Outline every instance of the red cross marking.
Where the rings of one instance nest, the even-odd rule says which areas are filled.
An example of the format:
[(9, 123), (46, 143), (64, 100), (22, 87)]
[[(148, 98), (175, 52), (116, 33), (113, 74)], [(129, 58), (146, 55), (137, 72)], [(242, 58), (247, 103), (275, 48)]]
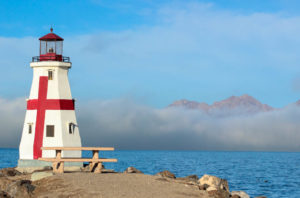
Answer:
[(43, 144), (45, 117), (46, 110), (74, 110), (74, 100), (66, 99), (47, 99), (48, 81), (48, 77), (46, 76), (40, 76), (39, 82), (38, 99), (32, 99), (27, 101), (27, 110), (37, 110), (36, 121), (35, 129), (35, 133), (33, 149), (33, 155), (34, 159), (38, 159), (38, 158), (42, 157), (42, 152), (41, 148)]

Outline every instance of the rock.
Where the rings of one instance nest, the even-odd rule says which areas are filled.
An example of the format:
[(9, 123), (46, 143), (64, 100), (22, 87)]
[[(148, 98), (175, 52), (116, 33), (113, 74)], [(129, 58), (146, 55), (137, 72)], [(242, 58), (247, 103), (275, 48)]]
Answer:
[(31, 197), (31, 195), (35, 188), (36, 187), (32, 185), (30, 180), (21, 180), (14, 182), (7, 187), (6, 191), (11, 197), (18, 198), (27, 198)]
[[(207, 192), (212, 191), (218, 191), (219, 189), (214, 186), (208, 186), (206, 189), (206, 191), (209, 191)], [(204, 183), (204, 185), (205, 185), (205, 184)]]
[(197, 183), (198, 179), (199, 179), (197, 175), (190, 175), (185, 177), (175, 178), (178, 180), (182, 180), (183, 181)]
[(229, 188), (227, 180), (219, 178), (215, 176), (207, 175), (205, 173), (205, 175), (201, 177), (198, 181), (198, 182), (200, 186), (205, 184), (209, 185), (209, 188), (215, 188), (217, 190), (224, 190), (228, 192), (229, 192)]
[(207, 190), (209, 186), (210, 185), (204, 184), (199, 186), (199, 190)]
[(21, 173), (14, 168), (5, 168), (1, 170), (0, 171), (1, 175), (4, 176), (12, 176), (21, 175)]
[(0, 190), (0, 198), (11, 198), (11, 197), (7, 192), (3, 191)]
[(157, 176), (166, 177), (167, 178), (176, 179), (176, 176), (172, 173), (169, 171), (165, 170), (165, 171), (160, 172), (155, 175)]
[(186, 184), (189, 185), (199, 185), (197, 184), (198, 178), (198, 176), (196, 175), (191, 175), (189, 176), (176, 178), (175, 182), (180, 183)]
[(0, 190), (5, 190), (12, 182), (12, 181), (5, 177), (0, 177)]
[(231, 195), (230, 198), (242, 198), (238, 195)]
[(144, 173), (139, 170), (133, 167), (129, 167), (122, 173)]
[(268, 198), (265, 196), (257, 196), (259, 197), (254, 197), (257, 198)]
[(231, 192), (231, 196), (232, 196), (236, 195), (240, 197), (238, 198), (250, 198), (250, 196), (246, 193), (243, 191), (233, 191)]
[(197, 182), (199, 178), (198, 177), (197, 175), (191, 175), (184, 177), (193, 181), (196, 181)]
[(35, 181), (48, 177), (55, 175), (51, 172), (34, 172), (31, 176), (31, 181)]
[[(207, 190), (210, 197), (217, 198), (230, 198), (230, 193), (228, 191), (224, 190), (220, 190), (222, 189), (218, 190), (211, 190), (209, 191)], [(213, 188), (215, 187), (211, 187), (209, 188)]]

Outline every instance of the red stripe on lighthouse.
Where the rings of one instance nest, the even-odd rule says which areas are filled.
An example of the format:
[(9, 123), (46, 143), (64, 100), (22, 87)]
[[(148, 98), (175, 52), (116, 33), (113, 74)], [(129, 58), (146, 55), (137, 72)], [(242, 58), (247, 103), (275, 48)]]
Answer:
[(41, 76), (39, 80), (39, 82), (38, 99), (34, 99), (30, 100), (27, 101), (27, 110), (37, 110), (36, 122), (35, 133), (33, 149), (33, 155), (34, 159), (38, 159), (38, 158), (42, 157), (42, 152), (41, 148), (43, 144), (43, 139), (45, 120), (45, 114), (46, 110), (74, 110), (74, 100), (62, 99), (47, 99), (48, 81), (48, 77), (46, 76)]

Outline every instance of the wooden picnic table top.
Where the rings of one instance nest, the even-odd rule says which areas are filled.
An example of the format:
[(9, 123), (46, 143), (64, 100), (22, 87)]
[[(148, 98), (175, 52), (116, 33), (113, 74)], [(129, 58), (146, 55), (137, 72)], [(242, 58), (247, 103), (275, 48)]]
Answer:
[(99, 151), (114, 151), (114, 147), (41, 147), (42, 150), (67, 150), (71, 151), (80, 150), (84, 150)]
[(117, 159), (110, 159), (102, 158), (98, 159), (88, 158), (63, 158), (59, 159), (55, 158), (39, 158), (39, 160), (47, 161), (52, 162), (60, 161), (71, 162), (117, 162)]

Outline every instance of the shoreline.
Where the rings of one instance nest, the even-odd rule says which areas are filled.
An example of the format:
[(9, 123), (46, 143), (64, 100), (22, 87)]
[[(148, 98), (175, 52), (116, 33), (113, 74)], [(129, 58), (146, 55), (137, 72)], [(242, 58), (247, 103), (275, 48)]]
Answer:
[(132, 198), (136, 197), (151, 198), (157, 197), (158, 198), (190, 198), (194, 197), (207, 198), (249, 198), (246, 192), (240, 191), (231, 191), (226, 180), (210, 175), (203, 175), (200, 179), (197, 175), (192, 175), (184, 177), (177, 177), (169, 171), (163, 171), (153, 175), (149, 175), (145, 174), (133, 167), (129, 167), (123, 172), (116, 172), (112, 170), (103, 169), (102, 174), (96, 174), (87, 171), (87, 168), (71, 167), (63, 174), (53, 174), (51, 167), (35, 168), (27, 169), (10, 168), (0, 169), (0, 197), (26, 197), (90, 197), (117, 198), (125, 197)]

